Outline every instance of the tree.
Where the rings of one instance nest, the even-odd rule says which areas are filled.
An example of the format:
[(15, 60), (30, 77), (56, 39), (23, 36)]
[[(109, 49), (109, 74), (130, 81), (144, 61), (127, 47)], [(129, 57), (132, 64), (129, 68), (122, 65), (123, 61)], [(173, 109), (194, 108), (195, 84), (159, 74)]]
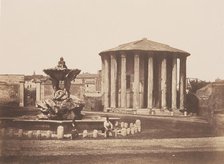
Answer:
[(196, 79), (197, 80), (189, 80), (189, 91), (193, 93), (196, 93), (197, 90), (202, 88), (210, 83), (211, 82), (208, 82)]

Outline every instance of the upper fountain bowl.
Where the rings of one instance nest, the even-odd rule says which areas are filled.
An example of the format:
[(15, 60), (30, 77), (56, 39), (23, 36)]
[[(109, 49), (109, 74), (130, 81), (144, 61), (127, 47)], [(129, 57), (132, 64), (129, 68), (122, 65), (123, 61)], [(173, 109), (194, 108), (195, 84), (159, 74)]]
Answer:
[(75, 76), (77, 75), (82, 71), (78, 69), (74, 69), (60, 68), (61, 69), (55, 68), (50, 68), (48, 69), (44, 69), (43, 71), (49, 76), (53, 79), (55, 79), (59, 81), (63, 81), (68, 75), (68, 74), (72, 73), (73, 75), (73, 76), (77, 77)]

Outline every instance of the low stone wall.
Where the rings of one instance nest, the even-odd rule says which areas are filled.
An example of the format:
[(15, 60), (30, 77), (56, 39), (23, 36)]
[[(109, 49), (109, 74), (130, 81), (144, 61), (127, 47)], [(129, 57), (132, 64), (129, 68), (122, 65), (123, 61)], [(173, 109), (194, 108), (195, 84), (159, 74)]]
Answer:
[(85, 96), (84, 98), (85, 104), (85, 110), (92, 111), (103, 111), (102, 98), (103, 97), (89, 97)]
[(208, 85), (200, 89), (196, 92), (196, 94), (199, 99), (199, 103), (200, 113), (203, 115), (208, 115), (211, 113), (224, 113), (224, 83), (211, 83), (213, 84), (208, 84)]
[(45, 87), (44, 88), (42, 92), (45, 92), (40, 94), (44, 95), (42, 97), (42, 99), (50, 99), (54, 96), (53, 95), (54, 92), (51, 84), (46, 84), (41, 88)]
[[(51, 83), (43, 84), (45, 83), (41, 84), (41, 99), (51, 99), (53, 96), (54, 91), (52, 87), (52, 84)], [(72, 84), (70, 90), (70, 94), (75, 96), (81, 99), (83, 99), (83, 93), (84, 93), (82, 88), (84, 87), (82, 85)]]
[(85, 85), (79, 84), (72, 84), (70, 90), (70, 94), (75, 96), (81, 99), (84, 99), (83, 94), (84, 96), (84, 88), (83, 90), (84, 86)]
[(35, 117), (39, 114), (41, 113), (38, 108), (32, 107), (24, 107), (8, 106), (1, 106), (0, 104), (0, 117), (14, 117), (27, 116), (25, 117), (35, 116)]
[(24, 81), (24, 75), (14, 74), (0, 74), (0, 82), (2, 82), (10, 84), (18, 84), (21, 82), (19, 81)]
[(4, 105), (19, 106), (20, 99), (19, 90), (19, 84), (14, 84), (0, 83), (0, 105)]

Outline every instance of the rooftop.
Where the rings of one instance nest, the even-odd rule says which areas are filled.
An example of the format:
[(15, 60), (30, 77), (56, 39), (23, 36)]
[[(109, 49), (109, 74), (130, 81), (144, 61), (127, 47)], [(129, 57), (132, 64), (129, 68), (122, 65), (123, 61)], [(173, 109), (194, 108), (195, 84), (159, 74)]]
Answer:
[(190, 55), (189, 53), (182, 50), (177, 49), (169, 46), (169, 45), (164, 44), (149, 40), (147, 38), (143, 38), (143, 39), (136, 41), (120, 45), (114, 48), (104, 51), (100, 52), (99, 55), (107, 54), (111, 52), (122, 51), (137, 51), (154, 52), (167, 52), (172, 54), (176, 54), (185, 56), (189, 56)]

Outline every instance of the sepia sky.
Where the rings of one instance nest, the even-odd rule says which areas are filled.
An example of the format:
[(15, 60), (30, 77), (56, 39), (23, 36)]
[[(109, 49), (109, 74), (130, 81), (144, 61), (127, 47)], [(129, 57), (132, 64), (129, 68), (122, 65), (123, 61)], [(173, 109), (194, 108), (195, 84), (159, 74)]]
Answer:
[(78, 68), (85, 72), (96, 73), (101, 67), (101, 60), (98, 54), (100, 52), (131, 41), (139, 40), (146, 37), (151, 40), (167, 44), (171, 46), (192, 53), (187, 62), (187, 76), (204, 80), (214, 81), (217, 78), (224, 79), (224, 12), (223, 8), (224, 4), (224, 0), (123, 0), (1, 0), (0, 39), (0, 55), (1, 59), (0, 70), (0, 74), (32, 74), (34, 70), (38, 74), (43, 74), (42, 69), (56, 66), (58, 61), (62, 55), (65, 59), (66, 63), (69, 68)]

